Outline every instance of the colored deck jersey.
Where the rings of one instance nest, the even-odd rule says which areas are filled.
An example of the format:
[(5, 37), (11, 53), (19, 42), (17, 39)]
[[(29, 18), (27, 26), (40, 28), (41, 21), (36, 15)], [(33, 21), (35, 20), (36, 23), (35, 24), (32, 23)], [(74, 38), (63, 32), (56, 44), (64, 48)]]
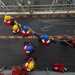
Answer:
[(26, 37), (30, 36), (30, 30), (24, 31), (23, 29), (22, 34), (23, 35), (21, 36)]
[(10, 20), (6, 21), (4, 19), (4, 24), (5, 24), (9, 26), (15, 25), (14, 24), (14, 19), (12, 17)]

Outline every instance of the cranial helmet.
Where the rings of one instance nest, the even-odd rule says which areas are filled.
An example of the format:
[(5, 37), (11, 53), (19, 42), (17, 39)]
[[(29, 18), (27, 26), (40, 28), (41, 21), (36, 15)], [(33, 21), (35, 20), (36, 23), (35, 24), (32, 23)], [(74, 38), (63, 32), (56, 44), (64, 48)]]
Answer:
[(33, 70), (35, 66), (35, 62), (34, 61), (30, 61), (32, 62), (29, 62), (28, 67), (28, 69)]
[(26, 50), (29, 51), (33, 50), (33, 46), (28, 46), (27, 45)]
[(7, 21), (11, 19), (11, 16), (5, 16), (4, 19), (5, 20)]
[(45, 41), (47, 41), (49, 39), (48, 35), (44, 34), (42, 35), (44, 36), (42, 36)]
[(18, 25), (13, 25), (12, 29), (15, 31), (18, 30), (19, 26), (18, 28)]
[(28, 30), (28, 26), (23, 26), (23, 30), (26, 31)]

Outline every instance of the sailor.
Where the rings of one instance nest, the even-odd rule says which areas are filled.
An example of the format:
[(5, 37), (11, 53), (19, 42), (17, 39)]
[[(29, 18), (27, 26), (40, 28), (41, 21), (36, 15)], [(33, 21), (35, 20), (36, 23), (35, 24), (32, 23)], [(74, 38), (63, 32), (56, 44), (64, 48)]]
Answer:
[(4, 24), (7, 24), (5, 25), (11, 26), (17, 23), (14, 19), (13, 17), (9, 16), (6, 15), (4, 18)]
[(30, 28), (27, 26), (23, 26), (22, 29), (22, 35), (23, 37), (27, 37), (30, 36), (31, 32), (31, 28)]
[(49, 35), (43, 34), (42, 37), (41, 42), (42, 40), (42, 44), (47, 46), (50, 45), (50, 41), (51, 42), (49, 37), (47, 36)]
[(37, 33), (32, 31), (33, 34), (37, 37), (40, 42), (41, 43), (46, 46), (49, 46), (51, 42), (56, 43), (56, 40), (53, 38), (50, 39), (48, 35), (46, 34), (40, 35)]
[(32, 71), (35, 67), (35, 63), (34, 59), (30, 57), (29, 59), (28, 57), (28, 59), (23, 65), (24, 68), (27, 69), (28, 72)]
[(12, 29), (13, 34), (17, 34), (20, 33), (20, 29), (18, 25), (14, 25), (11, 27)]
[(67, 67), (66, 69), (63, 64), (58, 63), (54, 63), (52, 68), (54, 71), (63, 72), (67, 71)]
[(11, 73), (12, 71), (12, 75), (29, 75), (29, 71), (28, 73), (27, 69), (23, 68), (23, 66), (21, 65), (19, 66), (13, 66)]
[(75, 48), (75, 40), (72, 40), (72, 43), (71, 43), (74, 48)]
[(28, 55), (29, 54), (34, 50), (33, 45), (31, 42), (24, 42), (23, 49), (26, 55), (27, 54)]
[(12, 69), (12, 75), (22, 75), (21, 67), (19, 66), (14, 66)]
[(71, 40), (69, 39), (61, 39), (60, 42), (61, 44), (70, 46), (71, 47), (75, 48), (75, 39)]

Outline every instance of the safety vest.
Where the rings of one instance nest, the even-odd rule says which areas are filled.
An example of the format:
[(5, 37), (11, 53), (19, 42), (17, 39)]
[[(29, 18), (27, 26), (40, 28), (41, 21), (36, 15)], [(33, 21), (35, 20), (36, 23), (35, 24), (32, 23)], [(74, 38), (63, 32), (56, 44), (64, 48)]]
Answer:
[(23, 64), (23, 67), (28, 71), (30, 71), (30, 69), (28, 69), (28, 64), (30, 63), (27, 62)]
[[(14, 21), (12, 17), (11, 19), (7, 21), (5, 20), (4, 19), (4, 24), (9, 25), (7, 26), (11, 26), (14, 25)], [(12, 22), (12, 20), (13, 20), (13, 21)]]
[(30, 30), (26, 31), (23, 30), (22, 32), (22, 36), (25, 37), (31, 36), (30, 35)]
[(43, 38), (42, 40), (42, 44), (46, 45), (46, 46), (50, 45), (50, 39), (47, 41), (46, 42)]
[(20, 31), (20, 29), (19, 29), (15, 31), (13, 29), (12, 33), (13, 31), (13, 34), (18, 34)]
[(23, 49), (26, 54), (28, 54), (32, 51), (28, 51), (26, 50), (27, 46), (24, 46)]
[(24, 65), (20, 66), (16, 68), (17, 67), (12, 68), (12, 75), (28, 75), (27, 69), (22, 66)]
[(22, 74), (22, 71), (16, 70), (14, 69), (12, 72), (12, 74)]

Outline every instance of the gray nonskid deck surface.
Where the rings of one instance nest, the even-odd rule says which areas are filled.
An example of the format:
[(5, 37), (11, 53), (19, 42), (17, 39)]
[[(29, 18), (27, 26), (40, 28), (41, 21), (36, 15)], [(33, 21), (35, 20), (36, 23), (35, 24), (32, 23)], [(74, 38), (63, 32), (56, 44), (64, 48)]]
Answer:
[[(67, 17), (68, 18), (18, 18), (16, 19), (18, 23), (20, 23), (22, 25), (26, 25), (30, 27), (35, 31), (42, 34), (45, 33), (49, 35), (75, 35), (75, 18), (71, 18)], [(4, 19), (0, 18), (0, 35), (13, 35), (11, 31), (11, 30), (10, 26), (4, 25), (3, 20)], [(17, 34), (20, 35), (22, 34)]]
[[(71, 48), (67, 46), (65, 46), (61, 45), (58, 41), (56, 44), (51, 44), (51, 46), (47, 47), (44, 46), (39, 43), (37, 39), (0, 39), (0, 61), (1, 59), (0, 64), (1, 66), (0, 67), (7, 66), (7, 69), (11, 69), (11, 67), (15, 65), (19, 65), (25, 62), (25, 58), (24, 60), (25, 55), (22, 49), (23, 42), (26, 41), (30, 41), (34, 43), (36, 49), (32, 55), (34, 57), (38, 60), (36, 60), (36, 65), (35, 70), (45, 70), (46, 66), (47, 68), (48, 66), (49, 70), (52, 70), (52, 66), (54, 62), (58, 62), (64, 64), (65, 66), (66, 67), (67, 67), (69, 71), (75, 71), (75, 49)], [(49, 35), (73, 35), (74, 37), (75, 33), (75, 18), (46, 18), (48, 19), (44, 18), (20, 18), (16, 19), (16, 20), (23, 25), (26, 25), (30, 27), (35, 31), (42, 34), (45, 33), (47, 33)], [(0, 35), (9, 36), (13, 35), (11, 31), (10, 27), (7, 26), (3, 24), (3, 20), (1, 17), (0, 21), (1, 25), (0, 23)], [(20, 35), (22, 34), (17, 34)], [(14, 36), (16, 36), (15, 34)]]
[(52, 66), (54, 62), (58, 62), (64, 64), (69, 70), (70, 71), (75, 71), (75, 59), (74, 61), (75, 55), (75, 49), (65, 46), (61, 45), (59, 42), (55, 44), (51, 44), (51, 46), (47, 47), (44, 46), (39, 43), (37, 39), (31, 39), (33, 40), (29, 39), (21, 39), (15, 40), (14, 38), (13, 42), (14, 41), (13, 43), (11, 38), (11, 41), (10, 39), (6, 39), (4, 40), (0, 39), (0, 44), (1, 42), (0, 47), (0, 61), (1, 59), (0, 64), (1, 66), (0, 67), (5, 66), (7, 66), (7, 69), (11, 69), (12, 66), (17, 65), (23, 64), (25, 61), (24, 56), (25, 58), (25, 55), (22, 49), (23, 42), (26, 41), (32, 41), (30, 42), (34, 43), (34, 45), (36, 49), (32, 55), (32, 56), (36, 58), (36, 65), (35, 70), (45, 70), (46, 67), (50, 68), (48, 69), (51, 70), (52, 68)]
[[(29, 75), (75, 75), (75, 73), (73, 72), (60, 73), (51, 71), (50, 72), (44, 71), (32, 71), (34, 72), (30, 72)], [(10, 70), (6, 70), (2, 72), (6, 75), (9, 74), (11, 74), (11, 71)]]

